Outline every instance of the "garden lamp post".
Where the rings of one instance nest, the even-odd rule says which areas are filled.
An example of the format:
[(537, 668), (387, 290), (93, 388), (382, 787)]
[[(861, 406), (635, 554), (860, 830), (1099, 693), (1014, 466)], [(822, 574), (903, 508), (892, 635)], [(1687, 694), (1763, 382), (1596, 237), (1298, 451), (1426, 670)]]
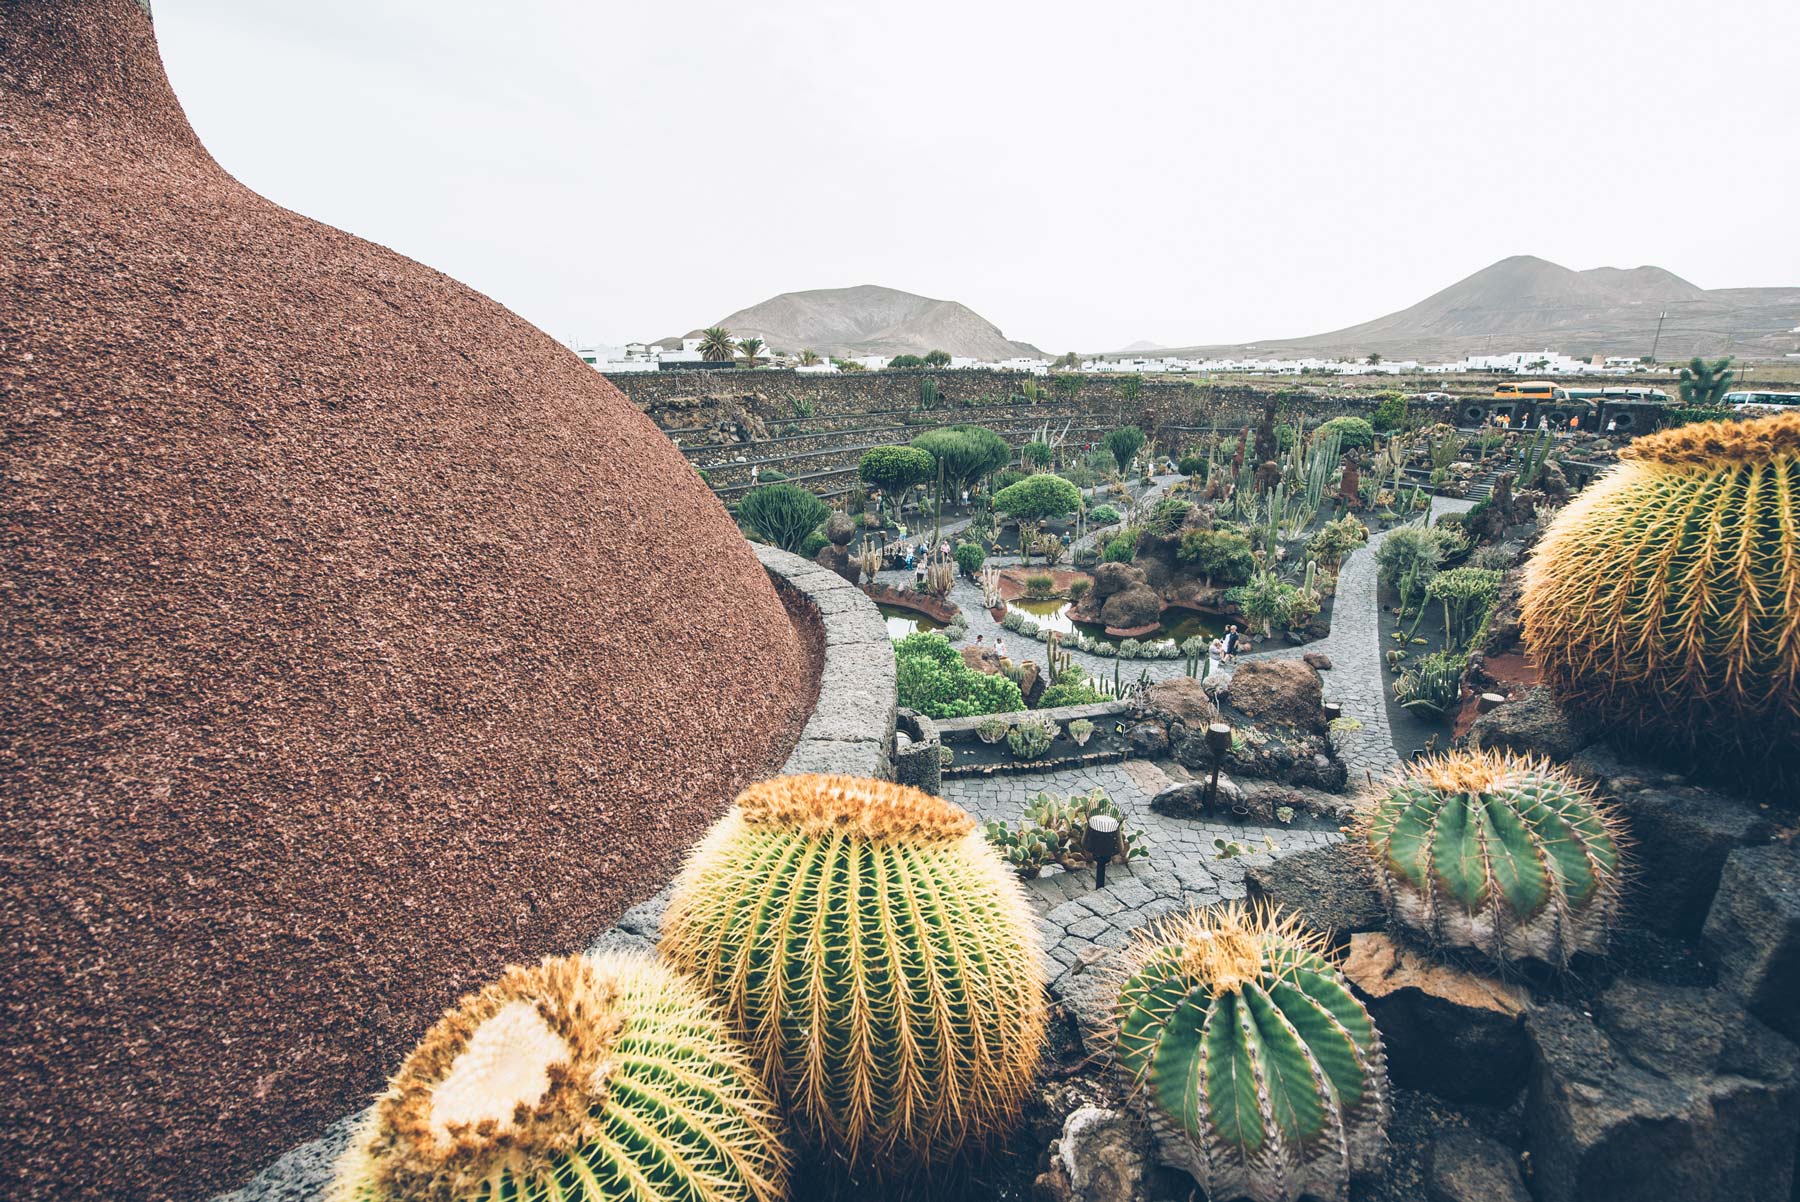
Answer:
[(1340, 704), (1327, 702), (1322, 706), (1324, 715), (1328, 723), (1336, 720), (1342, 716), (1342, 708)]
[(1088, 817), (1084, 839), (1084, 848), (1096, 863), (1096, 888), (1104, 888), (1107, 863), (1121, 850), (1120, 822), (1118, 818), (1104, 814), (1096, 814)]
[(1211, 776), (1209, 784), (1206, 807), (1209, 811), (1216, 806), (1218, 780), (1222, 758), (1230, 749), (1232, 741), (1232, 729), (1227, 723), (1215, 722), (1208, 725), (1205, 737), (1206, 744), (1212, 755), (1213, 763)]

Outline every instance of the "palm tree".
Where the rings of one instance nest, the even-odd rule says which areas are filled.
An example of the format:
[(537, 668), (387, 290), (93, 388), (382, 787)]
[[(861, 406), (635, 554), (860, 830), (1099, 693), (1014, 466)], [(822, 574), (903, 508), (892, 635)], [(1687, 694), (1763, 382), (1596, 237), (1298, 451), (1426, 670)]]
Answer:
[(940, 349), (932, 349), (921, 359), (924, 365), (930, 367), (943, 367), (949, 365), (952, 357), (949, 353)]
[(1379, 365), (1382, 360), (1382, 356), (1377, 352), (1371, 352), (1367, 357), (1365, 361), (1367, 365), (1372, 366)]
[(1696, 407), (1716, 407), (1734, 379), (1734, 372), (1730, 370), (1731, 358), (1726, 357), (1709, 364), (1699, 356), (1694, 356), (1687, 367), (1681, 369), (1678, 382), (1680, 396), (1684, 405)]
[(753, 368), (758, 364), (764, 344), (760, 338), (750, 337), (737, 342), (737, 349), (744, 357), (746, 367)]
[(703, 359), (710, 362), (731, 362), (735, 356), (736, 346), (728, 330), (722, 327), (712, 327), (702, 330), (700, 352)]
[(803, 349), (798, 356), (798, 364), (801, 366), (817, 366), (821, 361), (819, 355), (814, 351), (810, 349)]

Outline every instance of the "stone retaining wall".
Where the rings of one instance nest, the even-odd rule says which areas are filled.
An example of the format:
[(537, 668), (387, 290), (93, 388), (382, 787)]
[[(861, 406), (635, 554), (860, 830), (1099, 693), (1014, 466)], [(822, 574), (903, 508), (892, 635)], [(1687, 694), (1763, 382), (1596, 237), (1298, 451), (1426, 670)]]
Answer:
[[(1377, 402), (1372, 398), (1282, 384), (1263, 386), (1190, 380), (1071, 375), (1042, 377), (993, 370), (891, 371), (821, 375), (791, 371), (731, 369), (612, 375), (609, 379), (674, 439), (692, 463), (706, 470), (715, 489), (729, 497), (747, 488), (752, 465), (774, 468), (827, 495), (847, 490), (864, 449), (906, 442), (918, 432), (943, 424), (970, 423), (992, 427), (1016, 447), (1033, 438), (1046, 423), (1076, 443), (1094, 442), (1119, 425), (1136, 424), (1150, 434), (1158, 451), (1173, 454), (1206, 430), (1238, 430), (1259, 420), (1267, 399), (1276, 399), (1278, 420), (1291, 421), (1303, 413), (1311, 424), (1342, 414), (1367, 414)], [(935, 381), (936, 398), (926, 407), (925, 380)], [(1036, 400), (1025, 397), (1027, 386), (1042, 391)]]

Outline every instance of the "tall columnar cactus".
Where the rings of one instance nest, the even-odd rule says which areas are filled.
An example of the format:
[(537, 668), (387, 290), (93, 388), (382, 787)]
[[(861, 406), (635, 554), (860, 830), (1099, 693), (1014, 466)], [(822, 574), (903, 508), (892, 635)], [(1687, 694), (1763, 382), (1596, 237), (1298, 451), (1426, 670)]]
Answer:
[(1565, 704), (1647, 744), (1707, 752), (1709, 762), (1775, 778), (1800, 776), (1800, 413), (1749, 421), (1698, 424), (1645, 436), (1621, 453), (1621, 465), (1567, 506), (1541, 541), (1527, 571), (1522, 610), (1526, 641), (1546, 681)]
[(803, 1138), (859, 1170), (938, 1166), (1012, 1125), (1022, 1107), (1038, 1061), (1046, 1026), (1042, 973), (1032, 920), (1019, 883), (965, 812), (937, 797), (886, 782), (809, 774), (753, 784), (691, 854), (665, 914), (661, 948), (673, 962), (695, 974), (722, 1001)]
[(1259, 1202), (1292, 1202), (1302, 1196), (1344, 1198), (1351, 1175), (1376, 1167), (1384, 1151), (1387, 1085), (1383, 1047), (1371, 1017), (1324, 954), (1323, 943), (1273, 911), (1232, 904), (1176, 916), (1140, 931), (1128, 953), (1129, 971), (1116, 1004), (1120, 1066), (1144, 1092), (1163, 1158), (1191, 1173), (1217, 1202), (1246, 1197)]
[(1409, 765), (1365, 821), (1378, 888), (1393, 918), (1438, 946), (1474, 950), (1498, 962), (1527, 958), (1565, 967), (1576, 952), (1602, 952), (1618, 906), (1621, 859), (1618, 821), (1566, 772), (1548, 763), (1496, 752), (1455, 751)]
[(407, 1058), (338, 1165), (330, 1202), (612, 1202), (774, 1202), (786, 1195), (786, 1163), (779, 1115), (747, 1052), (730, 1036), (725, 1019), (697, 985), (647, 956), (549, 958), (536, 967), (516, 967), (445, 1014)]

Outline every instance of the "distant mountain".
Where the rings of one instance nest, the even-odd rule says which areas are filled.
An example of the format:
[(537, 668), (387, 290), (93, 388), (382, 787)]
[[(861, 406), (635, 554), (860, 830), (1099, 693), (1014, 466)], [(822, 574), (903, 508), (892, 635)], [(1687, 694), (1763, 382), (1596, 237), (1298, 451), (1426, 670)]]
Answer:
[(760, 337), (769, 348), (790, 351), (811, 349), (823, 355), (842, 356), (921, 354), (939, 348), (955, 356), (993, 360), (1045, 354), (1030, 344), (1007, 339), (998, 327), (960, 303), (924, 297), (875, 285), (784, 293), (712, 323), (729, 329), (735, 338)]
[[(1514, 256), (1500, 261), (1403, 310), (1361, 324), (1314, 336), (1252, 343), (1258, 356), (1364, 356), (1374, 351), (1388, 358), (1453, 359), (1463, 355), (1549, 348), (1575, 355), (1644, 355), (1655, 345), (1658, 357), (1665, 361), (1697, 354), (1777, 357), (1800, 348), (1800, 287), (1705, 290), (1660, 267), (1569, 269), (1533, 256)], [(1242, 352), (1243, 345), (1184, 348), (1182, 354)], [(1657, 337), (1658, 315), (1666, 313), (1659, 341)]]
[(1163, 350), (1161, 344), (1139, 339), (1113, 353), (1121, 355), (1132, 355)]

